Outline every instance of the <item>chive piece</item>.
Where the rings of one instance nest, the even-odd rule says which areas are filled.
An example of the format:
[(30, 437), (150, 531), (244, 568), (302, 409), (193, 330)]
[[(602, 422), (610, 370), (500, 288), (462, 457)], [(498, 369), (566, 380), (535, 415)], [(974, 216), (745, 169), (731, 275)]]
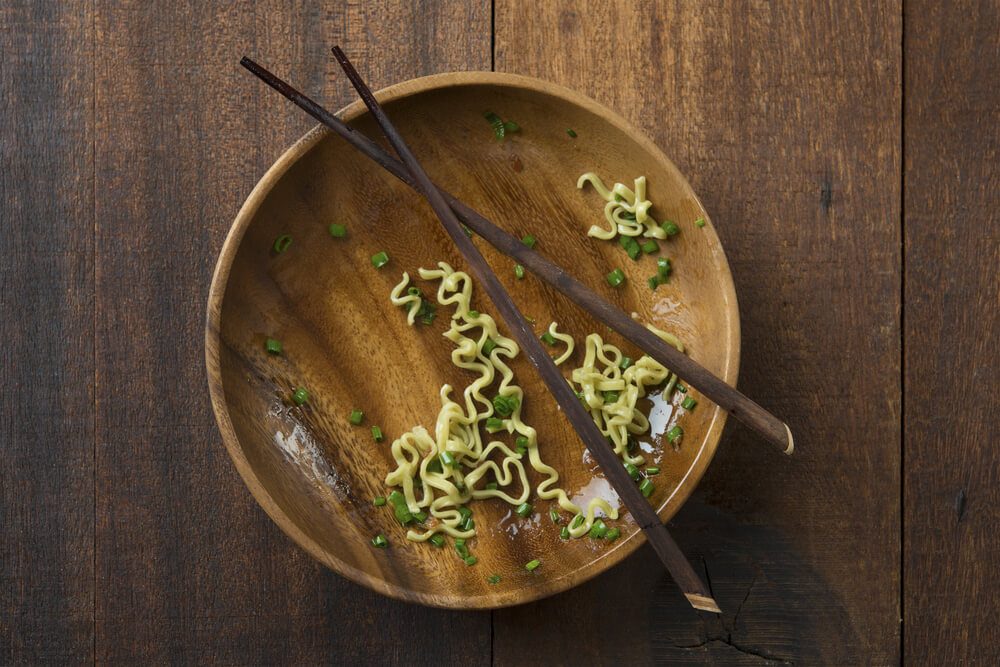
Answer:
[(471, 319), (477, 319), (480, 317), (480, 313), (478, 311), (474, 310), (469, 310), (467, 314), (468, 318)]
[(525, 502), (520, 505), (515, 509), (515, 513), (523, 518), (527, 518), (528, 516), (532, 514), (533, 508), (531, 504)]
[(498, 395), (492, 400), (492, 404), (496, 413), (502, 417), (508, 417), (519, 407), (520, 403), (519, 399), (515, 396), (508, 396)]
[(667, 433), (668, 438), (670, 442), (674, 443), (682, 437), (683, 433), (683, 428), (679, 425), (674, 425)]
[(569, 529), (567, 526), (563, 526), (560, 532), (560, 538), (564, 540), (568, 540), (570, 538), (570, 534)]
[(389, 262), (389, 258), (388, 254), (384, 251), (380, 251), (371, 257), (371, 261), (372, 265), (376, 268), (380, 268), (384, 266)]
[(445, 538), (441, 533), (436, 533), (429, 538), (429, 542), (437, 548), (443, 548), (445, 542)]
[(674, 222), (670, 221), (665, 221), (661, 226), (661, 227), (665, 234), (669, 237), (674, 236), (678, 234), (680, 230), (678, 226)]
[(371, 541), (372, 545), (377, 548), (383, 549), (388, 546), (388, 541), (386, 537), (381, 534), (377, 534)]
[(641, 253), (641, 249), (637, 241), (632, 236), (619, 236), (619, 245), (624, 249), (625, 249), (629, 257), (634, 260), (637, 260)]
[[(472, 511), (466, 506), (462, 505), (458, 507), (458, 511), (460, 515), (463, 520), (468, 518), (472, 516)], [(462, 537), (458, 539), (463, 539)]]
[(675, 389), (681, 393), (687, 393), (687, 387), (678, 383), (675, 387)]
[(535, 559), (525, 564), (525, 569), (529, 571), (533, 571), (539, 567), (541, 563), (539, 559)]
[(514, 268), (515, 276), (518, 280), (524, 279), (525, 274), (525, 270), (523, 266), (517, 263)]
[(405, 525), (413, 521), (413, 516), (408, 507), (404, 495), (395, 489), (389, 495), (387, 500), (393, 507), (395, 517), (400, 524)]
[(487, 578), (488, 583), (492, 585), (498, 584), (501, 580), (501, 576), (497, 574), (494, 574)]
[(647, 254), (651, 254), (655, 253), (659, 251), (659, 246), (655, 240), (649, 239), (642, 243), (641, 246), (642, 251)]
[(331, 237), (338, 238), (344, 238), (347, 234), (347, 230), (345, 225), (339, 224), (334, 223), (329, 225), (328, 230)]
[(432, 324), (436, 316), (436, 304), (426, 299), (421, 298), (421, 302), (416, 315), (420, 319), (423, 324), (428, 325)]
[(490, 338), (487, 338), (483, 344), (482, 349), (483, 354), (489, 357), (493, 350), (497, 347), (497, 343)]
[(653, 276), (647, 279), (647, 283), (651, 290), (656, 290), (660, 283), (660, 280), (658, 276)]
[(655, 489), (655, 485), (651, 480), (647, 478), (640, 484), (639, 489), (643, 496), (647, 498), (650, 497)]
[(373, 438), (376, 442), (380, 442), (385, 438), (379, 426), (373, 425), (371, 428), (371, 433)]
[(493, 128), (495, 136), (498, 140), (504, 140), (506, 129), (503, 120), (495, 113), (491, 111), (486, 111), (483, 115)]
[(414, 519), (419, 523), (423, 523), (427, 520), (428, 516), (425, 512), (421, 511), (412, 514)]
[(659, 474), (661, 468), (657, 467), (647, 467), (645, 471), (646, 475), (655, 475)]
[(443, 473), (443, 468), (440, 460), (437, 456), (430, 461), (428, 463), (426, 470), (431, 473)]
[(611, 542), (615, 541), (620, 535), (620, 531), (617, 527), (612, 529), (608, 530), (605, 537), (606, 541)]
[(633, 464), (625, 461), (624, 466), (630, 477), (634, 480), (638, 480), (640, 476), (639, 469)]
[(601, 393), (605, 403), (615, 403), (619, 400), (620, 396), (620, 392), (616, 391), (606, 391)]
[(520, 126), (516, 122), (510, 121), (505, 121), (504, 125), (506, 132), (520, 132)]
[(588, 535), (593, 539), (603, 539), (606, 535), (608, 530), (602, 519), (596, 519), (592, 525)]
[(349, 420), (352, 425), (360, 425), (363, 420), (364, 414), (360, 409), (355, 409), (350, 413)]
[(701, 228), (705, 227), (706, 223), (705, 219), (703, 218), (698, 218), (694, 223), (697, 227)]
[(627, 356), (623, 356), (620, 361), (619, 364), (620, 369), (625, 370), (633, 364), (633, 360)]
[(498, 486), (497, 482), (490, 482), (485, 485), (485, 489), (488, 490), (497, 490)]
[(527, 436), (518, 436), (515, 441), (516, 452), (521, 455), (527, 453), (528, 447), (529, 442)]
[(279, 340), (271, 338), (266, 339), (265, 347), (267, 352), (274, 355), (281, 354), (283, 348), (282, 344)]
[(466, 237), (472, 238), (473, 234), (472, 230), (467, 226), (463, 224), (462, 226), (464, 233), (468, 236)]
[(683, 409), (689, 410), (693, 410), (697, 404), (697, 400), (689, 396), (683, 400), (681, 405)]
[(550, 518), (552, 522), (557, 524), (561, 522), (561, 518), (559, 514), (556, 510), (552, 509), (549, 514)]
[(474, 519), (470, 516), (461, 523), (460, 528), (464, 531), (470, 531), (474, 529), (475, 525)]
[(379, 507), (386, 505), (386, 498), (383, 496), (376, 496), (373, 501), (374, 506)]
[(567, 128), (566, 133), (572, 138), (577, 138), (577, 133), (571, 128)]
[(625, 220), (634, 221), (636, 220), (636, 214), (633, 212), (627, 210), (620, 213), (620, 217)]
[(498, 431), (503, 429), (503, 420), (499, 418), (493, 417), (489, 417), (486, 421), (486, 430), (490, 433), (494, 433)]
[(617, 287), (621, 285), (625, 280), (625, 276), (621, 269), (617, 268), (607, 274), (606, 279), (609, 285), (613, 287)]
[(657, 258), (657, 274), (664, 282), (671, 272), (671, 263), (669, 258), (663, 257)]
[(444, 451), (438, 456), (443, 466), (452, 467), (455, 465), (455, 459), (453, 455), (447, 451)]
[(475, 565), (478, 561), (477, 557), (471, 555), (464, 558), (464, 562), (465, 562), (467, 566), (471, 566)]
[(468, 547), (465, 545), (464, 540), (459, 544), (459, 540), (456, 540), (455, 549), (458, 554), (463, 560), (469, 556)]
[(584, 514), (578, 514), (573, 520), (568, 528), (573, 529), (578, 527), (584, 523), (585, 519)]
[(286, 233), (277, 237), (273, 243), (273, 249), (275, 253), (280, 254), (286, 251), (292, 243), (292, 237)]
[(556, 344), (557, 340), (552, 334), (547, 331), (541, 335), (540, 339), (548, 345), (552, 346)]
[(464, 538), (456, 538), (455, 541), (455, 546), (458, 547), (465, 546), (466, 544), (466, 539)]
[(294, 392), (292, 396), (292, 400), (296, 405), (300, 406), (308, 402), (309, 398), (309, 392), (305, 388), (299, 387)]
[(411, 296), (420, 296), (421, 292), (419, 288), (412, 286), (407, 289), (407, 294)]
[(538, 241), (533, 235), (529, 234), (524, 236), (521, 240), (522, 244), (528, 247), (533, 249)]

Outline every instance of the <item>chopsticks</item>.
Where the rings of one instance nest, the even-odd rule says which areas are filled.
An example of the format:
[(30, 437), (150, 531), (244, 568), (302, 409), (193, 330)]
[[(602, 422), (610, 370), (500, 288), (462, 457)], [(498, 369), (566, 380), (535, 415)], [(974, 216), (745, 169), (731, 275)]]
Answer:
[(533, 329), (520, 312), (480, 252), (463, 230), (460, 222), (443, 195), (432, 182), (342, 50), (335, 45), (333, 54), (402, 161), (420, 191), (426, 198), (466, 261), (470, 272), (492, 301), (518, 343), (534, 366), (575, 430), (603, 470), (606, 476), (689, 601), (696, 608), (716, 612), (720, 611), (712, 596), (671, 537), (650, 504), (636, 486), (601, 432), (534, 333)]
[[(508, 233), (444, 190), (437, 188), (461, 221), (501, 252), (515, 259), (532, 273), (570, 299), (599, 321), (613, 329), (729, 413), (733, 417), (753, 429), (786, 454), (791, 454), (794, 449), (793, 437), (788, 426), (748, 397), (729, 385), (692, 359), (671, 346), (558, 266), (524, 244), (516, 237)], [(317, 103), (251, 59), (243, 57), (241, 65), (407, 185), (419, 191), (419, 187), (404, 165), (367, 137), (347, 125)]]

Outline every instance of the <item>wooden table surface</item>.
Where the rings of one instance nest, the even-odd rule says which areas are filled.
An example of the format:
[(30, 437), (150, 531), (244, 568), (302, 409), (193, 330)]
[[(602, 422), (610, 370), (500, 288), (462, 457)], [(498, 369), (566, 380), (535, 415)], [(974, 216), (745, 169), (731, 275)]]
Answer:
[[(995, 445), (998, 434), (998, 190), (1000, 179), (1000, 6), (993, 2), (888, 1), (579, 3), (512, 0), (392, 2), (191, 2), (3, 0), (0, 4), (0, 304), (0, 435), (0, 663), (129, 663), (312, 664), (329, 662), (498, 664), (795, 663), (804, 664), (995, 663), (998, 654), (1000, 474)], [(689, 178), (716, 222), (734, 273), (743, 318), (742, 390), (791, 423), (799, 449), (787, 460), (733, 421), (701, 486), (670, 526), (680, 545), (704, 574), (725, 613), (717, 618), (687, 609), (647, 545), (617, 568), (570, 592), (530, 605), (481, 614), (431, 610), (383, 598), (322, 568), (284, 536), (254, 503), (224, 451), (208, 402), (201, 344), (206, 296), (217, 253), (238, 207), (266, 168), (313, 123), (239, 69), (240, 55), (256, 56), (335, 109), (354, 98), (327, 51), (340, 42), (375, 88), (433, 72), (492, 69), (535, 76), (581, 90), (642, 127)]]

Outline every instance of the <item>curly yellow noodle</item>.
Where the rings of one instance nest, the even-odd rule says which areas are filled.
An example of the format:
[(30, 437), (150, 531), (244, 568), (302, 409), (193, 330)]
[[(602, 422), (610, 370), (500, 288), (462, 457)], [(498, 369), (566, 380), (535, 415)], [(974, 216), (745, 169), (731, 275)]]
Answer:
[(607, 202), (604, 208), (604, 214), (608, 225), (607, 229), (594, 225), (588, 230), (588, 236), (609, 240), (619, 235), (630, 236), (640, 236), (659, 239), (666, 239), (666, 233), (648, 213), (652, 205), (646, 198), (646, 180), (643, 175), (634, 180), (634, 191), (621, 183), (616, 183), (610, 190), (594, 172), (588, 172), (581, 175), (577, 182), (578, 189), (582, 189), (587, 183), (591, 184), (597, 193)]

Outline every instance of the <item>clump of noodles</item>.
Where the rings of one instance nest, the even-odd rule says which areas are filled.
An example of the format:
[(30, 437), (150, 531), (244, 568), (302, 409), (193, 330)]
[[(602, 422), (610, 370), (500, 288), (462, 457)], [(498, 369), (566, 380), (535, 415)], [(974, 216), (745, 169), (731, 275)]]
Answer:
[(652, 204), (646, 197), (646, 176), (640, 176), (634, 180), (634, 189), (630, 189), (622, 183), (616, 183), (610, 190), (594, 172), (586, 172), (579, 177), (577, 186), (580, 190), (589, 182), (597, 193), (607, 202), (604, 209), (605, 217), (609, 225), (607, 229), (594, 225), (588, 231), (588, 236), (609, 240), (619, 235), (636, 237), (640, 236), (659, 239), (664, 239), (668, 236), (656, 220), (648, 214)]
[[(598, 511), (615, 520), (618, 511), (601, 498), (592, 499), (583, 512), (558, 485), (559, 473), (540, 458), (536, 430), (521, 419), (524, 395), (507, 363), (520, 352), (516, 343), (499, 332), (492, 316), (471, 310), (472, 280), (466, 273), (457, 271), (441, 261), (436, 269), (419, 269), (422, 280), (440, 280), (436, 296), (439, 305), (455, 307), (446, 337), (456, 345), (451, 356), (453, 364), (478, 376), (463, 390), (461, 403), (452, 398), (452, 386), (444, 385), (440, 392), (441, 404), (433, 435), (419, 425), (393, 442), (390, 450), (397, 467), (386, 476), (386, 485), (400, 487), (410, 512), (417, 514), (425, 509), (436, 521), (421, 531), (410, 529), (406, 536), (413, 541), (424, 541), (441, 532), (460, 539), (475, 536), (474, 522), (470, 527), (466, 505), (473, 499), (495, 497), (515, 506), (527, 501), (531, 491), (524, 464), (525, 454), (531, 468), (544, 477), (534, 492), (543, 499), (555, 499), (561, 508), (577, 516), (570, 524), (570, 536), (577, 537), (588, 533)], [(419, 292), (409, 287), (409, 276), (404, 273), (402, 281), (393, 288), (390, 297), (394, 304), (407, 308), (407, 320), (412, 326), (422, 303)], [(515, 450), (499, 439), (485, 442), (480, 428), (490, 434), (504, 432), (514, 436), (518, 446)], [(564, 361), (573, 351), (573, 338), (557, 332), (554, 324), (549, 331), (569, 347), (559, 358)], [(496, 395), (492, 400), (484, 393), (496, 382)], [(486, 488), (490, 475), (495, 482), (495, 488)]]

